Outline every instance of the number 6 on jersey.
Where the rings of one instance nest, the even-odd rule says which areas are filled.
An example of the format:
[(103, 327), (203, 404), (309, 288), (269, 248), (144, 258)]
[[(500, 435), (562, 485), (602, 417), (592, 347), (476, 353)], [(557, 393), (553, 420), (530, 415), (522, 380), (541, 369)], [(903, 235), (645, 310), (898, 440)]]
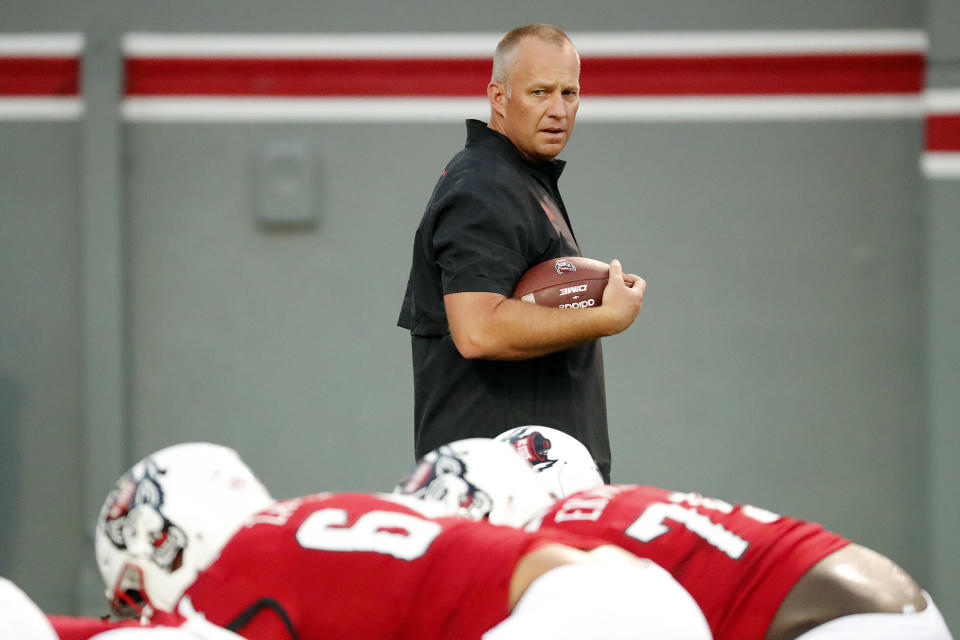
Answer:
[(305, 548), (320, 550), (349, 552), (356, 551), (386, 554), (402, 560), (413, 560), (423, 555), (443, 528), (439, 524), (407, 514), (387, 511), (372, 511), (364, 514), (351, 526), (347, 527), (348, 515), (344, 509), (327, 508), (314, 512), (302, 524), (295, 535), (298, 543)]

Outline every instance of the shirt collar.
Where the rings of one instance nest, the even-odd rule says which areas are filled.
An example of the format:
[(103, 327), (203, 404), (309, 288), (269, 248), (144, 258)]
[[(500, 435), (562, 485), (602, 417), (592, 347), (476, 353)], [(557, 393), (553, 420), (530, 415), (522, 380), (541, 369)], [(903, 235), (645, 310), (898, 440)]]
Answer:
[(520, 152), (509, 138), (501, 133), (488, 127), (487, 123), (469, 118), (466, 122), (467, 130), (467, 139), (466, 146), (481, 145), (497, 146), (506, 150), (527, 166), (550, 177), (555, 181), (559, 179), (567, 162), (557, 159), (538, 162), (533, 162), (529, 160)]

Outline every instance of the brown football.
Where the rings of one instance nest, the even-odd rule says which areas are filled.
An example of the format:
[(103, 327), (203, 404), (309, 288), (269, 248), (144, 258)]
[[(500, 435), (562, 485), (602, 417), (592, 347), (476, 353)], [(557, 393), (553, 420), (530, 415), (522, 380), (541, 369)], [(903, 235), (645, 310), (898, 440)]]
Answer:
[(577, 309), (601, 306), (603, 292), (608, 280), (609, 265), (604, 262), (588, 258), (571, 256), (550, 259), (533, 266), (522, 276), (513, 293), (513, 297), (542, 306)]

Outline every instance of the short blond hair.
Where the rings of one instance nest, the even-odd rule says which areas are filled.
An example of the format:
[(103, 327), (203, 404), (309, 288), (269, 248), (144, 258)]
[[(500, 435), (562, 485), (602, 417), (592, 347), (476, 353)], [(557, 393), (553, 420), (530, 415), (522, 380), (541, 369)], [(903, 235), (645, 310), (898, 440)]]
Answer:
[(504, 85), (509, 93), (509, 70), (512, 54), (521, 40), (527, 37), (535, 37), (543, 41), (562, 47), (568, 43), (573, 47), (573, 43), (564, 31), (553, 25), (542, 23), (533, 23), (513, 28), (500, 39), (494, 53), (491, 82), (498, 82)]

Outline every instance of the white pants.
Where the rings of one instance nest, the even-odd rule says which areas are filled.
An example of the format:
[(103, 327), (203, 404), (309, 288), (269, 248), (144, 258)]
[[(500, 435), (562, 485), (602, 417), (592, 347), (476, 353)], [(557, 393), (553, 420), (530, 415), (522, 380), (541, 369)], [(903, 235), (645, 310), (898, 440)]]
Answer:
[(90, 640), (218, 640), (222, 637), (232, 640), (244, 640), (239, 636), (221, 628), (211, 626), (201, 629), (187, 626), (189, 624), (179, 627), (146, 627), (140, 628), (134, 627), (112, 630), (97, 634)]
[(849, 615), (832, 620), (798, 637), (797, 640), (859, 640), (866, 638), (873, 640), (954, 640), (939, 610), (928, 593), (924, 592), (927, 605), (923, 611), (898, 614), (882, 613)]
[(533, 638), (549, 638), (553, 640), (582, 640), (586, 638), (602, 638), (606, 640), (627, 640), (656, 638), (660, 640), (710, 640), (712, 636), (702, 613), (690, 595), (663, 569), (651, 562), (645, 561), (638, 565), (623, 563), (592, 563), (565, 565), (546, 572), (529, 586), (509, 617), (483, 635), (483, 640), (529, 640)]

